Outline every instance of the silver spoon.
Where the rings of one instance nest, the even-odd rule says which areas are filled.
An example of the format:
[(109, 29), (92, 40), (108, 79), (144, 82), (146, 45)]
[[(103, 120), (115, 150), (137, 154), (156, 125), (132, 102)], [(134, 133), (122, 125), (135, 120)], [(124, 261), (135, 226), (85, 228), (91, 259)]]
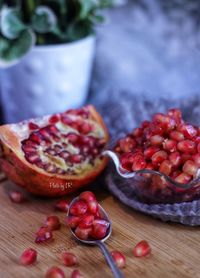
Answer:
[[(101, 214), (102, 214), (104, 219), (109, 222), (108, 234), (103, 239), (99, 240), (83, 240), (77, 237), (73, 230), (71, 228), (71, 231), (73, 235), (76, 239), (77, 240), (84, 244), (93, 245), (97, 245), (101, 250), (106, 259), (106, 260), (112, 271), (115, 278), (124, 278), (123, 274), (121, 272), (115, 263), (112, 256), (106, 246), (104, 242), (110, 237), (112, 230), (112, 224), (107, 214), (103, 208), (99, 205), (99, 207)], [(77, 198), (73, 199), (69, 206), (69, 210), (68, 209), (67, 217), (71, 214), (69, 213), (70, 209), (74, 202), (75, 202), (80, 198), (76, 197)]]

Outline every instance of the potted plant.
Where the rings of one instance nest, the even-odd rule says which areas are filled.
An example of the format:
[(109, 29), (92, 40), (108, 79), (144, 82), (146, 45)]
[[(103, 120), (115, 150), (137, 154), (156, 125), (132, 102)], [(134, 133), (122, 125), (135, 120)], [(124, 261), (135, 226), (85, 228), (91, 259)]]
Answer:
[(111, 4), (111, 0), (20, 0), (7, 0), (5, 4), (0, 4), (0, 73), (1, 95), (3, 107), (4, 120), (7, 122), (14, 122), (28, 118), (64, 110), (69, 107), (76, 107), (80, 105), (86, 100), (94, 51), (95, 42), (94, 29), (95, 24), (101, 22), (103, 18), (99, 11)]

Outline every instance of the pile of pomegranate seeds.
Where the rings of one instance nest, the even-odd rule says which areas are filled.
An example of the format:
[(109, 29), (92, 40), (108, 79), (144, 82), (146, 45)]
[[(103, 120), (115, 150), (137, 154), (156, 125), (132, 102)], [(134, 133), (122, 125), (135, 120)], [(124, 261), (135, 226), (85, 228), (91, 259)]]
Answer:
[(48, 120), (38, 121), (37, 124), (34, 122), (28, 122), (28, 137), (20, 143), (25, 157), (28, 162), (42, 169), (48, 173), (61, 175), (72, 174), (74, 175), (80, 172), (80, 168), (85, 167), (85, 163), (93, 165), (96, 163), (96, 159), (101, 159), (100, 153), (106, 142), (103, 136), (104, 134), (103, 128), (95, 122), (88, 107), (83, 107), (85, 108), (74, 110), (69, 110), (63, 113), (51, 116)]
[(37, 259), (37, 251), (33, 250), (35, 249), (30, 248), (28, 249), (26, 249), (22, 254), (19, 261), (20, 261), (20, 264), (24, 265), (24, 266), (33, 264)]
[(139, 128), (134, 129), (131, 133), (124, 138), (120, 140), (114, 150), (119, 154), (121, 163), (124, 168), (129, 171), (135, 171), (143, 169), (149, 169), (159, 171), (169, 176), (177, 182), (185, 184), (189, 182), (197, 176), (197, 173), (200, 166), (200, 128), (187, 123), (182, 118), (181, 110), (176, 109), (171, 109), (165, 114), (159, 113), (154, 115), (151, 121), (144, 121)]
[(81, 193), (78, 200), (74, 202), (72, 206), (70, 208), (69, 215), (66, 220), (67, 224), (73, 229), (77, 237), (83, 240), (92, 239), (100, 239), (104, 238), (107, 234), (109, 226), (109, 222), (104, 219), (101, 215), (99, 210), (99, 206), (97, 201), (96, 198), (93, 193), (89, 191), (84, 191), (86, 192)]

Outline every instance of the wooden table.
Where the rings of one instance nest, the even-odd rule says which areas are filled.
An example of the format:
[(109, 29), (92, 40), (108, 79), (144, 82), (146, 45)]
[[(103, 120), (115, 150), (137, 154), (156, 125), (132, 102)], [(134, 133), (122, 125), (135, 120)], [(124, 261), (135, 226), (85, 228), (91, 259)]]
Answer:
[[(182, 225), (170, 223), (163, 223), (148, 216), (143, 215), (122, 205), (105, 190), (101, 189), (102, 185), (100, 183), (95, 190), (101, 204), (108, 212), (113, 222), (113, 234), (107, 242), (109, 250), (120, 250), (126, 255), (127, 261), (126, 267), (123, 271), (126, 278), (146, 277), (151, 278), (161, 277), (166, 278), (183, 277), (200, 277), (200, 229), (188, 227)], [(60, 266), (65, 272), (67, 278), (70, 274), (73, 268), (62, 266), (59, 260), (60, 253), (64, 250), (69, 250), (78, 256), (79, 262), (79, 269), (83, 273), (85, 278), (107, 278), (112, 277), (110, 270), (106, 264), (102, 255), (99, 249), (95, 247), (89, 247), (78, 244), (71, 236), (69, 230), (63, 225), (61, 230), (54, 232), (55, 241), (44, 245), (36, 245), (34, 242), (34, 233), (45, 219), (46, 215), (55, 214), (52, 207), (55, 200), (43, 199), (38, 198), (28, 195), (28, 202), (21, 204), (15, 204), (10, 201), (8, 197), (8, 191), (17, 187), (7, 181), (2, 181), (0, 188), (0, 202), (1, 206), (0, 221), (0, 278), (24, 278), (22, 277), (37, 278), (44, 277), (46, 270), (53, 265)], [(18, 259), (23, 250), (29, 247), (37, 249), (38, 253), (38, 259), (36, 264), (28, 267), (23, 267), (18, 264)], [(152, 253), (149, 257), (139, 258), (133, 257), (132, 250), (136, 243), (144, 239), (148, 240), (152, 248)], [(63, 222), (64, 217), (64, 213), (56, 213)], [(72, 195), (66, 198), (69, 200), (75, 195)]]

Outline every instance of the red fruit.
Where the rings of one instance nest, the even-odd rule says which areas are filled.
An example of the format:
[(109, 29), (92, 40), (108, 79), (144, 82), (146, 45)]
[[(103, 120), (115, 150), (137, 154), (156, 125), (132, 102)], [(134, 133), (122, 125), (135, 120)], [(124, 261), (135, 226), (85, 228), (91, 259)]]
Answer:
[(132, 133), (132, 134), (134, 137), (138, 137), (142, 136), (143, 132), (142, 128), (135, 128)]
[(78, 226), (81, 219), (79, 216), (68, 216), (65, 221), (66, 221), (67, 226), (68, 225), (73, 229), (77, 227)]
[(121, 252), (117, 251), (112, 251), (111, 254), (115, 262), (119, 269), (120, 268), (124, 268), (126, 264), (126, 259), (125, 257)]
[(156, 166), (161, 164), (163, 161), (167, 159), (167, 153), (164, 151), (161, 150), (157, 152), (152, 156), (152, 159), (151, 157), (152, 164)]
[(53, 240), (53, 235), (51, 231), (48, 227), (41, 227), (37, 233), (36, 232), (36, 236), (35, 243), (38, 243), (49, 242)]
[(192, 155), (184, 153), (181, 155), (181, 163), (183, 164), (188, 160), (192, 160)]
[(79, 196), (79, 199), (84, 200), (82, 201), (88, 202), (96, 200), (96, 198), (93, 192), (89, 191), (84, 191), (86, 192), (82, 192)]
[(184, 124), (180, 126), (178, 127), (180, 128), (178, 128), (180, 132), (182, 132), (187, 139), (191, 139), (195, 136), (196, 136), (198, 132), (197, 131), (192, 125)]
[(182, 114), (180, 110), (178, 109), (172, 109), (168, 110), (168, 115), (175, 120), (177, 124), (180, 124), (182, 121)]
[(198, 153), (200, 153), (200, 143), (198, 143), (197, 148)]
[(61, 257), (61, 259), (64, 265), (67, 266), (72, 266), (77, 265), (78, 261), (76, 256), (72, 253), (68, 252), (62, 252)]
[(170, 152), (175, 152), (176, 150), (177, 142), (175, 140), (167, 139), (163, 142), (163, 149)]
[(20, 258), (20, 264), (24, 265), (24, 266), (32, 264), (36, 261), (37, 257), (37, 251), (31, 248), (30, 248), (26, 250), (22, 253), (22, 254)]
[(195, 177), (197, 173), (198, 169), (198, 167), (192, 160), (188, 160), (184, 163), (183, 168), (183, 172), (187, 174)]
[(156, 153), (158, 150), (159, 152), (159, 148), (154, 146), (153, 146), (146, 148), (144, 151), (144, 155), (146, 159), (151, 159), (151, 158), (155, 152)]
[(75, 215), (73, 216), (78, 216), (83, 215), (87, 212), (88, 208), (88, 206), (85, 201), (81, 200), (77, 200), (79, 201), (74, 202), (70, 208), (70, 214)]
[(192, 177), (189, 175), (185, 173), (182, 173), (176, 177), (175, 180), (177, 183), (181, 183), (186, 184), (191, 181)]
[[(61, 196), (73, 191), (82, 186), (92, 181), (102, 172), (106, 165), (108, 160), (105, 156), (101, 156), (101, 152), (105, 147), (109, 139), (107, 130), (103, 121), (92, 105), (81, 109), (70, 111), (55, 116), (48, 116), (37, 119), (38, 129), (30, 131), (29, 124), (35, 120), (25, 121), (19, 124), (5, 125), (0, 127), (0, 143), (3, 147), (3, 156), (0, 157), (0, 164), (2, 169), (13, 182), (23, 187), (32, 193), (45, 196)], [(93, 128), (92, 133), (85, 134), (86, 129), (90, 124)], [(66, 137), (70, 134), (74, 134), (77, 140), (74, 141)], [(76, 112), (80, 110), (85, 112)]]
[(170, 175), (172, 170), (172, 163), (168, 160), (164, 160), (161, 164), (159, 168), (159, 170), (160, 172), (165, 174), (166, 175)]
[(135, 171), (143, 169), (146, 167), (146, 162), (143, 155), (139, 154), (137, 154), (136, 156), (135, 154), (134, 160), (132, 166), (132, 170)]
[(98, 218), (94, 220), (93, 223), (94, 227), (96, 225), (102, 225), (106, 227), (107, 228), (109, 228), (110, 224), (109, 222), (103, 219)]
[(77, 237), (83, 240), (87, 240), (90, 236), (92, 231), (92, 228), (83, 228), (85, 229), (78, 227), (75, 229), (75, 233)]
[(94, 200), (95, 201), (91, 201), (87, 203), (88, 207), (88, 212), (90, 212), (92, 214), (96, 214), (98, 210), (99, 206), (98, 208), (98, 202)]
[(137, 257), (142, 257), (147, 255), (151, 253), (151, 249), (147, 241), (143, 240), (141, 241), (134, 247), (133, 252), (134, 256)]
[(63, 270), (58, 267), (51, 267), (46, 273), (45, 278), (65, 278), (65, 274), (64, 274)]
[(196, 155), (192, 155), (194, 156), (192, 157), (195, 163), (199, 168), (200, 166), (200, 154), (194, 154)]
[(83, 278), (83, 276), (78, 270), (74, 270), (71, 275), (71, 278)]
[(24, 196), (22, 195), (23, 194), (17, 191), (11, 191), (7, 194), (9, 194), (9, 197), (12, 202), (17, 203), (22, 203), (24, 200)]
[(169, 160), (175, 168), (179, 167), (181, 163), (181, 159), (182, 160), (179, 152), (173, 152), (175, 153), (171, 153), (169, 156)]
[(180, 141), (184, 140), (184, 136), (183, 133), (180, 132), (175, 130), (176, 131), (171, 131), (169, 135), (171, 139), (175, 140), (176, 141)]
[(87, 215), (84, 215), (81, 219), (79, 223), (79, 227), (82, 228), (88, 228), (92, 226), (93, 224), (94, 219), (94, 215), (90, 214), (85, 214)]
[(107, 234), (107, 227), (104, 225), (99, 224), (95, 224), (94, 226), (93, 224), (93, 228), (91, 236), (95, 239), (103, 239)]
[(51, 216), (47, 217), (47, 218), (44, 224), (44, 225), (48, 227), (51, 231), (60, 229), (61, 225), (59, 218), (56, 216)]
[(62, 212), (68, 212), (69, 205), (67, 201), (65, 200), (61, 200), (57, 202), (54, 207), (56, 208), (54, 209)]
[(160, 146), (164, 140), (164, 138), (162, 136), (158, 135), (152, 135), (154, 136), (150, 137), (150, 142), (152, 146)]
[(177, 145), (177, 149), (182, 152), (185, 153), (192, 154), (196, 153), (195, 152), (196, 147), (194, 142), (190, 140), (182, 140), (184, 141), (180, 141)]
[(133, 151), (133, 150), (136, 145), (136, 141), (133, 139), (129, 137), (125, 138), (124, 138), (119, 141), (119, 144), (121, 151), (126, 153), (127, 152)]
[(39, 126), (36, 124), (32, 122), (29, 122), (29, 128), (30, 130), (34, 130), (39, 129)]

